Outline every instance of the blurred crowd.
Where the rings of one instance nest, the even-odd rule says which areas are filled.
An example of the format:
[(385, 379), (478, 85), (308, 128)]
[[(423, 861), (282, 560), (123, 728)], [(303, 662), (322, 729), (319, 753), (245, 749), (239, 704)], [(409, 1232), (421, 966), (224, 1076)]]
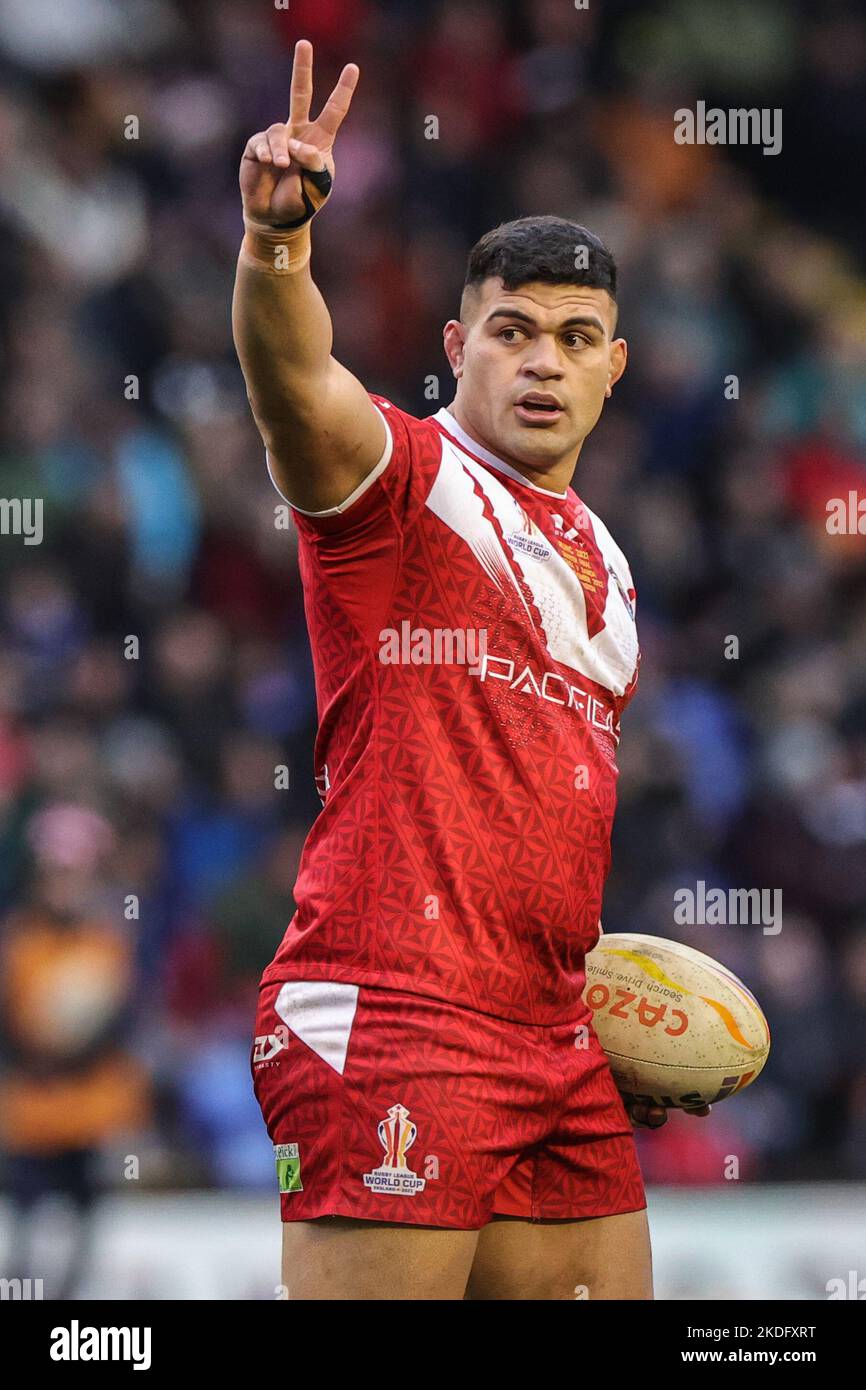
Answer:
[[(497, 221), (545, 211), (575, 218), (603, 236), (618, 258), (630, 369), (582, 456), (574, 485), (626, 550), (636, 580), (643, 660), (639, 690), (622, 726), (620, 799), (604, 927), (679, 937), (740, 973), (766, 1008), (774, 1050), (759, 1084), (703, 1122), (675, 1114), (662, 1132), (639, 1136), (646, 1179), (659, 1184), (720, 1183), (726, 1155), (739, 1155), (741, 1179), (866, 1178), (866, 535), (828, 532), (827, 500), (866, 494), (866, 283), (856, 169), (866, 150), (866, 21), (856, 5), (699, 0), (574, 5), (568, 0), (207, 0), (5, 0), (0, 7), (1, 495), (45, 499), (43, 544), (0, 535), (0, 928), (4, 1083), (0, 1121), (7, 1184), (22, 1214), (57, 1183), (85, 1209), (102, 1186), (273, 1188), (273, 1155), (249, 1084), (248, 1057), (257, 983), (290, 918), (297, 856), (319, 806), (311, 771), (316, 708), (292, 531), (275, 527), (275, 503), (230, 340), (230, 295), (241, 228), (236, 166), (247, 135), (285, 116), (293, 40), (313, 39), (321, 100), (345, 60), (361, 64), (361, 87), (337, 148), (337, 192), (315, 228), (314, 271), (334, 315), (337, 356), (372, 389), (421, 416), (452, 399), (440, 328), (456, 311), (468, 246)], [(673, 111), (696, 102), (783, 109), (783, 152), (674, 144)], [(783, 891), (783, 926), (676, 926), (673, 893), (697, 882)]]

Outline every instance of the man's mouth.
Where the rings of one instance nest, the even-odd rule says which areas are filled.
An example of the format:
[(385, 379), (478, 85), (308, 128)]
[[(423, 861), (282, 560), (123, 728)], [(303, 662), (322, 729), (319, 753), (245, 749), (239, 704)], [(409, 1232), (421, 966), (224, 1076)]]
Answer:
[(563, 408), (556, 398), (545, 393), (533, 393), (523, 396), (515, 405), (515, 410), (519, 418), (527, 424), (534, 425), (548, 426), (557, 422), (565, 413)]

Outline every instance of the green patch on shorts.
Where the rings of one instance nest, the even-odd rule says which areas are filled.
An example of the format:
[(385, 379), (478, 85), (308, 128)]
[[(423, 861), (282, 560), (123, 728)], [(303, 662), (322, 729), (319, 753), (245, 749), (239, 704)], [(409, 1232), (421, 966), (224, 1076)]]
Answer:
[(299, 1152), (299, 1147), (297, 1143), (274, 1145), (279, 1192), (284, 1193), (303, 1191), (301, 1180), (301, 1166)]

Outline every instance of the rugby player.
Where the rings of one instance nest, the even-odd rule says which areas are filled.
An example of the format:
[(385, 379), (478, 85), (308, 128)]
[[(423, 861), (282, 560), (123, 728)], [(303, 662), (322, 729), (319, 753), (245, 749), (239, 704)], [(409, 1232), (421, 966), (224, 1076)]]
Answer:
[(295, 895), (297, 911), (262, 981), (251, 1063), (253, 1083), (276, 1153), (283, 1231), (283, 1280), (290, 1299), (647, 1299), (653, 1297), (646, 1201), (631, 1124), (664, 1122), (663, 1109), (624, 1106), (582, 1000), (585, 955), (598, 941), (603, 886), (609, 865), (621, 715), (635, 688), (639, 660), (633, 581), (626, 559), (604, 525), (569, 487), (580, 450), (626, 367), (627, 342), (617, 335), (616, 272), (611, 254), (586, 228), (556, 217), (524, 218), (488, 232), (471, 252), (459, 315), (445, 326), (444, 347), (456, 384), (454, 403), (421, 420), (374, 396), (332, 356), (332, 324), (310, 269), (312, 219), (329, 198), (335, 175), (333, 146), (360, 74), (350, 63), (316, 121), (311, 118), (313, 47), (301, 40), (295, 50), (289, 117), (248, 140), (239, 169), (245, 227), (233, 304), (234, 338), (272, 481), (293, 510), (317, 688), (316, 776), (323, 806), (303, 850)]

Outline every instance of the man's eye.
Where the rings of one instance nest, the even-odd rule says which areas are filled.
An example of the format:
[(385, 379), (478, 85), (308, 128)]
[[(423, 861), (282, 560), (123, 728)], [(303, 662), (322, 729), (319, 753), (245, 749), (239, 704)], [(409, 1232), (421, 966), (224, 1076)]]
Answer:
[(587, 338), (580, 334), (576, 333), (571, 333), (566, 336), (567, 345), (570, 347), (577, 347), (587, 345), (589, 341)]
[[(511, 327), (502, 330), (499, 336), (509, 342), (514, 342), (519, 340), (519, 338), (525, 336), (521, 330), (517, 328)], [(518, 335), (515, 337), (510, 337), (507, 335)]]

